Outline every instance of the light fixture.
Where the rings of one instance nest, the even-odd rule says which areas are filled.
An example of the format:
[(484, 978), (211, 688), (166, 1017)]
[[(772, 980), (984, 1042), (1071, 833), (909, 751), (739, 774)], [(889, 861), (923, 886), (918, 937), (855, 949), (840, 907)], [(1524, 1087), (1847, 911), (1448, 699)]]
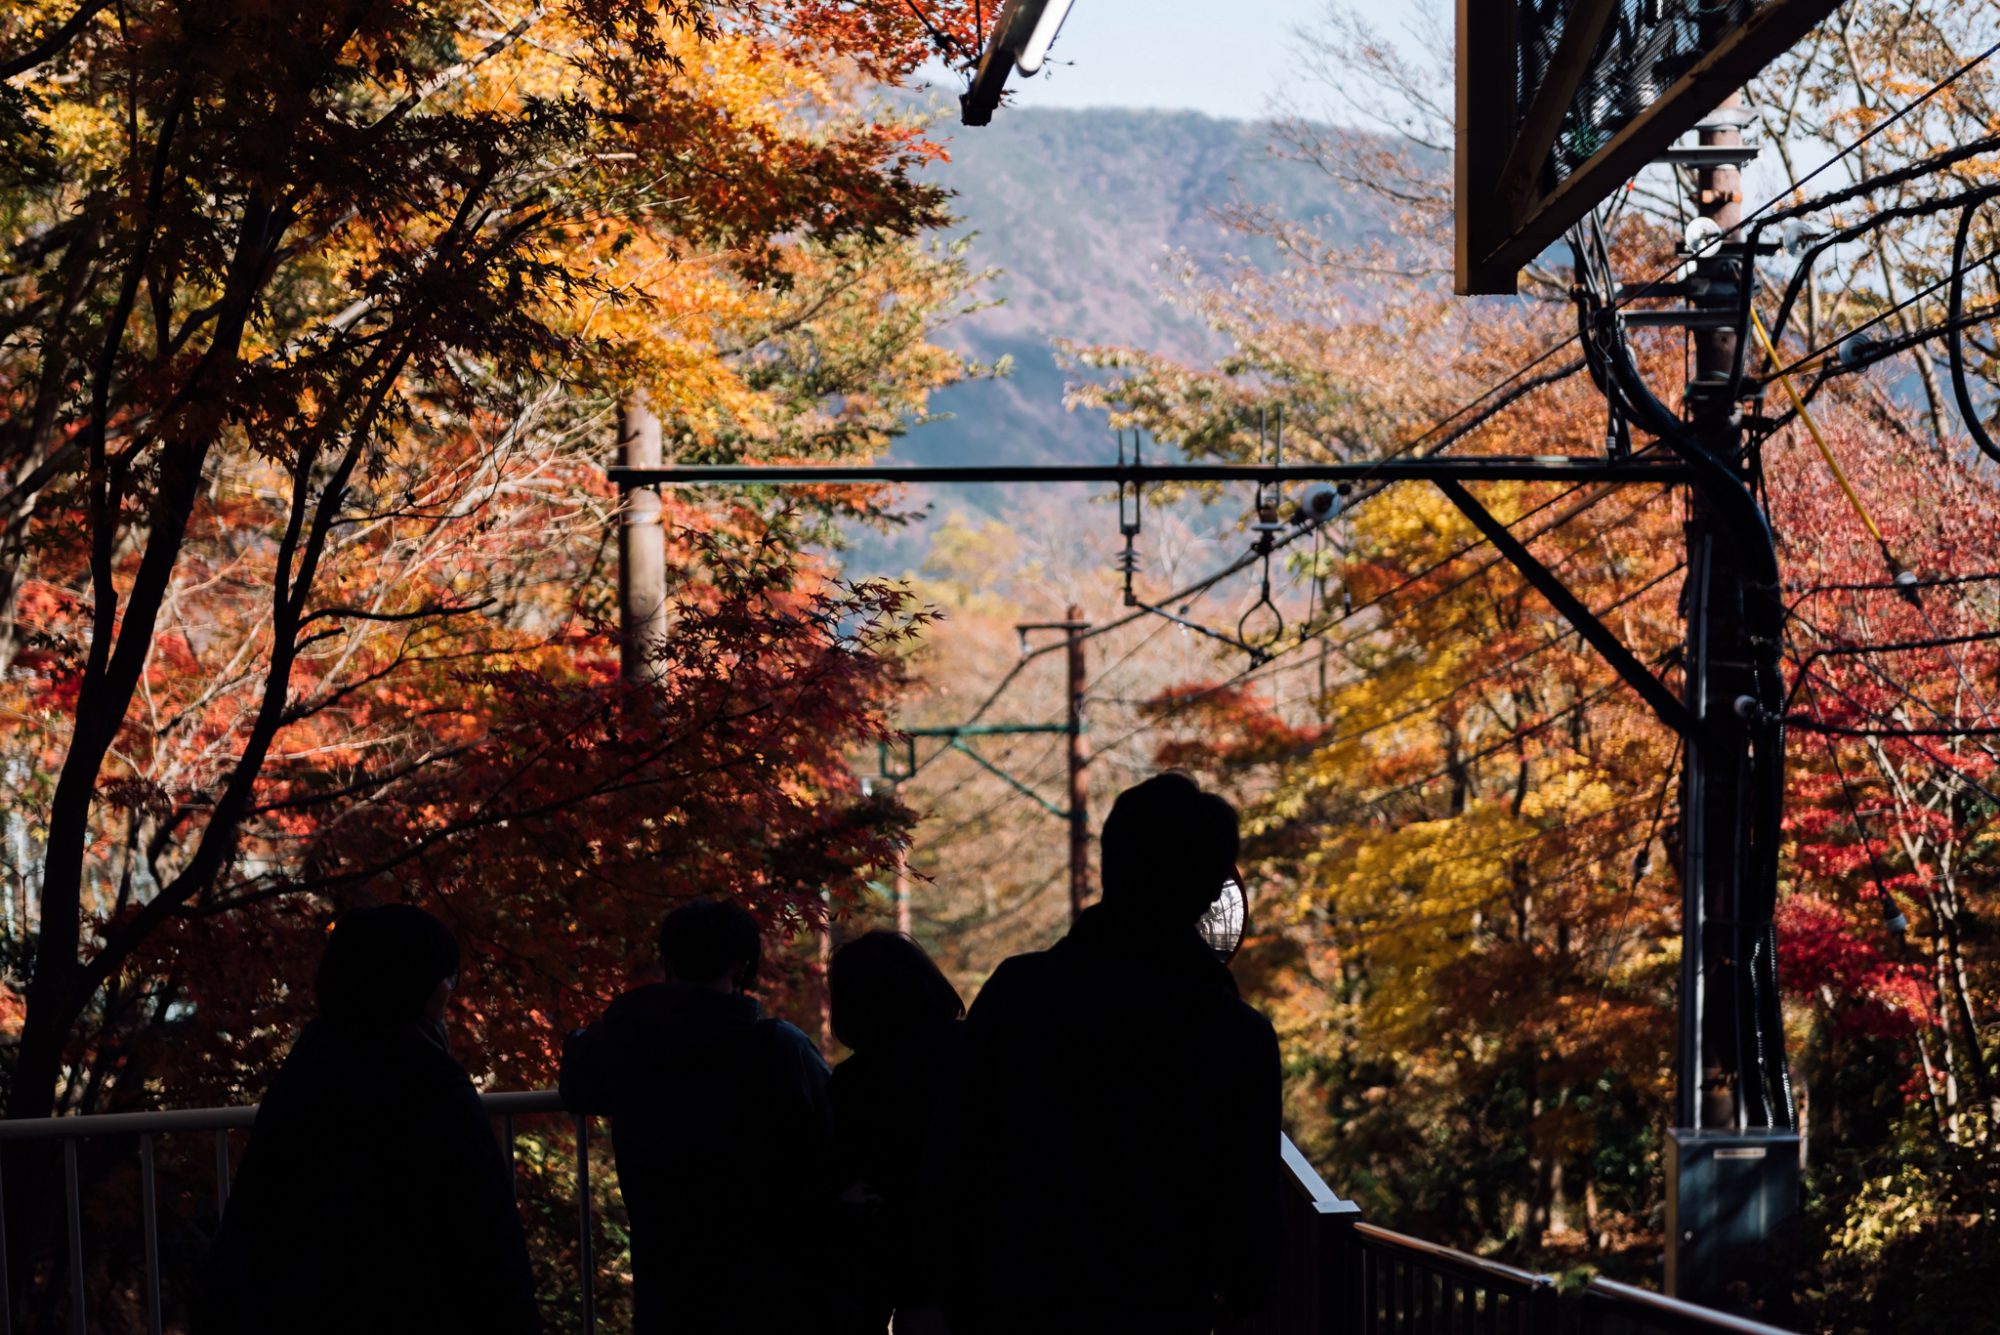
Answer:
[(1026, 40), (1015, 55), (1015, 64), (1018, 71), (1025, 76), (1032, 76), (1039, 72), (1072, 7), (1073, 0), (1045, 0)]
[(1074, 0), (1005, 0), (967, 91), (961, 97), (962, 123), (969, 126), (988, 125), (1001, 97), (1010, 65), (1024, 76), (1038, 74), (1071, 9)]

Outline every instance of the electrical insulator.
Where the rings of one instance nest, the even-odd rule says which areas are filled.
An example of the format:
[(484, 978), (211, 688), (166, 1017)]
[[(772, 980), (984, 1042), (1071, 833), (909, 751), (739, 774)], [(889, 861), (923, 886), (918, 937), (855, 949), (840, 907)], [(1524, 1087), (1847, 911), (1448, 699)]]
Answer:
[(1339, 515), (1342, 507), (1341, 490), (1330, 484), (1322, 482), (1313, 484), (1306, 488), (1300, 499), (1300, 509), (1303, 522), (1311, 524), (1322, 523)]

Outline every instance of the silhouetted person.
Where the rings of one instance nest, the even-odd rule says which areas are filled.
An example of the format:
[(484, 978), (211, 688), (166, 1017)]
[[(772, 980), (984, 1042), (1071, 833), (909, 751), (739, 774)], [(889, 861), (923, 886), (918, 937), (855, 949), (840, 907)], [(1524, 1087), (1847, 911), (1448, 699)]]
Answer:
[(897, 1312), (899, 1335), (936, 1311), (941, 1301), (936, 1240), (921, 1225), (931, 1166), (928, 1141), (962, 1036), (964, 1002), (918, 943), (898, 932), (872, 931), (843, 946), (832, 958), (828, 978), (833, 1032), (853, 1053), (834, 1070), (831, 1083), (839, 1175), (844, 1184), (843, 1263), (859, 1314), (853, 1329), (880, 1335)]
[(696, 901), (671, 912), (660, 929), (659, 946), (667, 980), (619, 996), (599, 1021), (569, 1037), (561, 1062), (563, 1104), (574, 1112), (610, 1115), (619, 1178), (630, 1221), (636, 1330), (641, 1335), (809, 1335), (827, 1324), (818, 1262), (831, 1194), (832, 1119), (826, 1066), (815, 1046), (793, 1025), (762, 1017), (757, 1001), (745, 994), (756, 978), (761, 952), (756, 921), (734, 902)]
[(1280, 1063), (1271, 1024), (1239, 999), (1233, 980), (1197, 932), (1197, 923), (1233, 874), (1239, 833), (1233, 807), (1180, 774), (1166, 773), (1120, 795), (1101, 831), (1102, 903), (1083, 911), (1066, 937), (1049, 951), (1010, 958), (990, 978), (967, 1018), (965, 1077), (954, 1089), (946, 1133), (956, 1141), (943, 1187), (952, 1193), (964, 1260), (951, 1307), (955, 1329), (994, 1335), (1117, 1331), (1164, 1335), (1205, 1335), (1261, 1302), (1275, 1242), (1280, 1133)]
[(445, 924), (414, 906), (392, 904), (352, 910), (340, 917), (328, 938), (317, 980), (318, 1017), (303, 1030), (261, 1105), (224, 1214), (195, 1328), (202, 1335), (511, 1335), (539, 1331), (533, 1279), (512, 1192), (511, 1171), (470, 1079), (447, 1050), (442, 1016), (459, 969), (459, 948)]

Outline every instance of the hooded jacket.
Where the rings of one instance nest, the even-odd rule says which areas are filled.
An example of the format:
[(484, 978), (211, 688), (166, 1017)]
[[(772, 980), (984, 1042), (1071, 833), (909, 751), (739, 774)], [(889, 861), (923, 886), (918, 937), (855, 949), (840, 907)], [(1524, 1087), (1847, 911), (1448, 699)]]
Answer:
[(1268, 1281), (1279, 1203), (1280, 1069), (1273, 1027), (1238, 996), (1234, 981), (1191, 927), (1168, 931), (1100, 905), (1083, 912), (1066, 938), (1048, 951), (1011, 958), (996, 971), (969, 1012), (962, 1079), (949, 1104), (952, 1196), (970, 1207), (956, 1218), (961, 1257), (953, 1305), (954, 1329), (989, 1333), (1145, 1331), (1152, 1335), (1206, 1335), (1224, 1315), (1254, 1309)]
[(598, 1022), (570, 1036), (562, 1052), (561, 1089), (564, 1105), (574, 1113), (610, 1116), (620, 1186), (629, 1215), (634, 1275), (635, 1329), (641, 1335), (808, 1335), (822, 1325), (821, 1279), (809, 1267), (831, 1197), (832, 1122), (826, 1064), (810, 1040), (791, 1024), (763, 1017), (755, 1000), (686, 983), (643, 986), (618, 998)]
[(262, 1103), (224, 1213), (195, 1327), (199, 1335), (526, 1335), (539, 1330), (532, 1275), (512, 1192), (511, 1172), (471, 1082), (444, 1046), (443, 1031), (427, 1020), (385, 1025), (342, 1025), (320, 1020), (306, 1026)]

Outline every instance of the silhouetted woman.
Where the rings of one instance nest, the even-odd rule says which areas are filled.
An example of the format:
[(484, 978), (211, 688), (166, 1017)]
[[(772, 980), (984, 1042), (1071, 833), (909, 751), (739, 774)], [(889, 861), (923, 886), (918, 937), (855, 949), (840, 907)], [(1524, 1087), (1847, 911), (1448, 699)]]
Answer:
[(472, 1084), (446, 1046), (443, 1011), (459, 970), (459, 948), (443, 922), (415, 907), (393, 903), (342, 914), (329, 935), (317, 980), (318, 1017), (304, 1029), (263, 1101), (222, 1222), (196, 1327), (200, 1335), (448, 1335), (521, 1335), (539, 1330), (533, 1283), (506, 1162)]
[(829, 975), (832, 1026), (837, 1037), (853, 1052), (833, 1073), (831, 1089), (839, 1161), (849, 1185), (842, 1198), (851, 1214), (853, 1288), (861, 1314), (860, 1331), (883, 1332), (892, 1312), (898, 1313), (898, 1332), (940, 1328), (937, 1238), (918, 1221), (928, 1214), (929, 1168), (928, 1135), (955, 1061), (965, 1008), (955, 989), (918, 944), (899, 932), (873, 931), (843, 946), (832, 958)]

